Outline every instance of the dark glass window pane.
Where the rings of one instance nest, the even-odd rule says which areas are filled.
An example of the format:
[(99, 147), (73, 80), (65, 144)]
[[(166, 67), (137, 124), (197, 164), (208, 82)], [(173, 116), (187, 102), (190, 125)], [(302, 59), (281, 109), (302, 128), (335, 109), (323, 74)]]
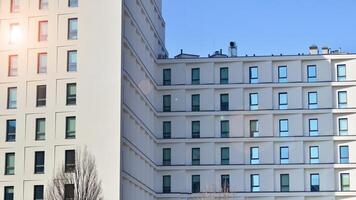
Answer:
[(14, 200), (14, 187), (12, 186), (5, 186), (4, 189), (4, 200)]
[(222, 68), (220, 68), (220, 84), (228, 84), (229, 80), (228, 77), (229, 79), (228, 75), (229, 77), (228, 68), (226, 67)]
[(34, 200), (43, 200), (44, 198), (44, 186), (42, 185), (35, 185), (34, 188)]
[(225, 192), (230, 192), (230, 179), (229, 175), (221, 175), (221, 188), (222, 192), (227, 193)]
[(163, 165), (171, 165), (171, 149), (169, 148), (164, 148), (163, 151)]
[(15, 87), (10, 87), (12, 88), (8, 88), (8, 95), (7, 108), (10, 109), (16, 109), (17, 107), (17, 88)]
[(340, 176), (341, 191), (349, 191), (350, 189), (350, 177), (349, 173), (341, 173)]
[(228, 165), (229, 163), (229, 149), (228, 147), (225, 147), (221, 148), (221, 164), (224, 165)]
[(79, 37), (77, 36), (78, 34), (78, 19), (76, 18), (71, 18), (69, 19), (68, 20), (68, 40), (75, 40)]
[(39, 152), (35, 152), (35, 171), (34, 169), (35, 174), (42, 173), (44, 173), (45, 165), (45, 152), (43, 151), (37, 151)]
[(67, 71), (69, 72), (73, 72), (77, 71), (77, 50), (72, 50), (67, 52)]
[(35, 140), (45, 140), (45, 118), (37, 118), (36, 121), (36, 133)]
[(74, 200), (74, 184), (65, 184), (64, 189), (64, 200)]
[(222, 138), (226, 138), (229, 137), (229, 122), (228, 120), (225, 120), (221, 121), (221, 136)]
[(313, 191), (311, 192), (318, 191), (320, 190), (320, 183), (319, 174), (310, 174), (310, 183), (311, 189), (309, 190)]
[(280, 147), (280, 163), (283, 164), (288, 164), (289, 162), (289, 148), (287, 147)]
[(164, 121), (163, 124), (163, 137), (164, 139), (168, 139), (171, 138), (171, 121)]
[(258, 137), (259, 135), (259, 121), (257, 120), (250, 120), (250, 137)]
[(171, 69), (163, 69), (163, 85), (171, 85)]
[(16, 120), (7, 120), (6, 133), (6, 141), (8, 142), (12, 142), (16, 141)]
[(68, 7), (78, 7), (78, 0), (68, 0)]
[(171, 96), (169, 95), (164, 95), (163, 98), (163, 111), (166, 112), (170, 112), (171, 110)]
[(229, 109), (229, 94), (220, 94), (220, 107), (221, 111), (228, 111)]
[(200, 138), (200, 121), (192, 121), (192, 138)]
[(36, 105), (37, 107), (46, 106), (46, 85), (38, 85), (37, 88), (37, 96)]
[(67, 85), (67, 89), (66, 104), (69, 105), (76, 105), (76, 83), (68, 83)]
[(166, 175), (164, 176), (163, 177), (163, 193), (170, 193), (171, 191), (171, 177), (170, 175)]
[(66, 150), (65, 153), (65, 172), (73, 172), (75, 169), (75, 150)]
[(289, 190), (289, 174), (281, 174), (280, 176), (281, 192), (288, 192)]
[(5, 175), (14, 175), (15, 173), (15, 153), (6, 153), (5, 156)]
[(258, 94), (256, 93), (251, 93), (249, 94), (250, 110), (257, 110), (258, 108)]
[(192, 111), (200, 111), (200, 96), (199, 94), (195, 94), (191, 96), (192, 106)]
[(192, 175), (192, 193), (199, 193), (200, 191), (200, 175)]
[(68, 139), (75, 139), (76, 137), (76, 117), (74, 116), (68, 116), (70, 117), (66, 117), (66, 129), (65, 138)]
[(196, 84), (200, 84), (200, 69), (198, 68), (193, 68), (191, 72), (192, 72), (191, 76), (192, 76), (191, 84), (195, 85)]
[(192, 165), (200, 165), (200, 148), (192, 148)]

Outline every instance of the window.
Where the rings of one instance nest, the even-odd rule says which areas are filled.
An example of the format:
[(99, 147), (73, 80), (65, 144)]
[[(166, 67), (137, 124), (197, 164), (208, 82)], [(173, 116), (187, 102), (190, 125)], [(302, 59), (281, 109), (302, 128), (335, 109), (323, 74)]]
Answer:
[(7, 108), (10, 109), (16, 109), (17, 107), (17, 88), (15, 87), (10, 87), (12, 88), (8, 88), (8, 93)]
[(281, 92), (283, 93), (279, 93), (278, 95), (279, 99), (278, 97), (279, 105), (279, 109), (287, 109), (288, 107), (288, 94), (285, 92)]
[(317, 173), (313, 174), (310, 174), (310, 190), (313, 192), (319, 191), (320, 189), (320, 183), (319, 174)]
[(191, 84), (193, 85), (200, 84), (200, 68), (192, 68), (191, 73)]
[(348, 119), (346, 118), (339, 118), (339, 135), (348, 135)]
[(343, 65), (337, 65), (337, 81), (346, 81), (346, 65), (342, 64)]
[(171, 149), (169, 148), (163, 148), (163, 165), (166, 166), (171, 165)]
[(229, 120), (223, 120), (220, 122), (221, 134), (221, 138), (228, 138), (229, 136)]
[(78, 7), (78, 0), (68, 0), (68, 7)]
[(257, 110), (258, 108), (258, 93), (250, 93), (249, 96), (250, 110)]
[(74, 184), (65, 184), (64, 187), (64, 200), (74, 200)]
[(259, 148), (257, 147), (251, 147), (250, 150), (250, 164), (259, 164)]
[(47, 73), (47, 59), (48, 61), (47, 57), (48, 59), (47, 53), (39, 53), (38, 56), (37, 69), (37, 73), (39, 74), (43, 74)]
[(67, 89), (66, 100), (66, 105), (76, 105), (76, 83), (68, 83), (67, 86), (66, 91)]
[(192, 175), (192, 193), (199, 193), (200, 191), (200, 175)]
[(192, 165), (200, 165), (200, 148), (192, 148)]
[(171, 121), (164, 121), (163, 124), (163, 137), (164, 139), (168, 139), (171, 138)]
[(260, 178), (258, 174), (252, 174), (251, 177), (251, 192), (259, 192), (260, 190)]
[(18, 55), (10, 55), (9, 58), (8, 74), (9, 77), (17, 76), (18, 68)]
[(34, 200), (44, 200), (44, 186), (42, 185), (35, 185), (34, 188)]
[(73, 172), (75, 169), (76, 165), (75, 162), (76, 164), (75, 157), (76, 157), (75, 154), (75, 150), (66, 150), (65, 153), (65, 171), (66, 173), (71, 172)]
[(47, 9), (48, 9), (49, 4), (48, 0), (39, 0), (39, 8), (40, 10)]
[(220, 110), (223, 111), (228, 111), (229, 109), (229, 94), (220, 94)]
[(308, 92), (308, 108), (310, 109), (314, 109), (318, 108), (318, 107), (317, 100), (318, 102), (317, 96), (317, 92)]
[(254, 67), (250, 67), (249, 70), (249, 83), (258, 83), (258, 67), (256, 66), (252, 66)]
[(308, 65), (307, 68), (307, 78), (308, 82), (315, 82), (317, 78), (317, 69), (315, 65)]
[(346, 108), (347, 106), (347, 92), (345, 91), (339, 91), (338, 94), (338, 108)]
[(259, 121), (257, 120), (250, 120), (250, 137), (258, 137), (260, 135), (259, 132)]
[(66, 129), (65, 138), (68, 139), (75, 139), (76, 137), (76, 117), (74, 116), (69, 116), (67, 117), (66, 118)]
[(288, 119), (280, 119), (279, 122), (279, 136), (284, 137), (285, 137), (289, 135), (289, 126)]
[(14, 200), (14, 187), (12, 186), (5, 186), (4, 189), (4, 200)]
[(22, 31), (20, 25), (17, 23), (12, 23), (11, 25), (10, 23), (9, 31), (10, 29), (9, 36), (9, 43), (11, 44), (15, 44), (19, 42), (22, 38)]
[(36, 121), (36, 131), (35, 140), (45, 140), (45, 118), (37, 118)]
[(16, 120), (12, 120), (14, 119), (10, 120), (7, 120), (6, 127), (6, 142), (12, 142), (16, 141)]
[(36, 106), (39, 107), (46, 106), (46, 85), (38, 85), (37, 87), (37, 91)]
[(19, 12), (20, 6), (20, 0), (11, 0), (10, 8), (10, 12), (13, 13)]
[(313, 164), (319, 163), (319, 147), (317, 146), (311, 146), (310, 148), (309, 146), (309, 151), (310, 163)]
[(349, 173), (341, 173), (340, 176), (340, 187), (341, 191), (349, 191), (350, 189), (350, 177)]
[(194, 112), (195, 111), (200, 111), (200, 96), (199, 94), (195, 94), (191, 96), (191, 102), (192, 100), (191, 104), (192, 106), (191, 110)]
[(228, 165), (229, 163), (229, 148), (227, 147), (222, 147), (221, 150), (221, 165)]
[(5, 175), (14, 175), (15, 173), (15, 153), (6, 153), (5, 156)]
[(36, 174), (40, 174), (44, 173), (45, 165), (45, 152), (43, 151), (39, 151), (35, 152), (35, 162), (34, 173)]
[(287, 66), (279, 66), (278, 69), (278, 81), (279, 83), (283, 83), (287, 82)]
[(71, 18), (69, 19), (68, 20), (68, 40), (75, 40), (79, 37), (77, 37), (78, 31), (78, 19), (76, 18)]
[(318, 130), (318, 119), (309, 119), (309, 136), (317, 136), (319, 135)]
[(164, 175), (163, 178), (163, 193), (170, 193), (171, 191), (171, 176), (169, 175)]
[(47, 41), (48, 39), (48, 21), (41, 21), (39, 22), (38, 37), (38, 41)]
[(289, 162), (289, 147), (283, 146), (284, 147), (280, 147), (280, 163), (283, 164), (288, 164)]
[(73, 72), (77, 71), (77, 50), (71, 50), (67, 52), (67, 72)]
[(221, 188), (222, 192), (224, 192), (225, 193), (230, 192), (230, 179), (229, 175), (221, 175)]
[(283, 192), (289, 192), (289, 174), (280, 174), (280, 191)]
[(163, 85), (171, 85), (171, 69), (163, 69)]
[(170, 112), (171, 110), (171, 95), (163, 95), (163, 111), (166, 112)]
[(339, 149), (340, 158), (340, 162), (341, 164), (345, 164), (349, 163), (349, 146), (340, 146)]
[(200, 121), (192, 121), (192, 138), (200, 138)]
[(229, 80), (229, 72), (227, 67), (223, 67), (221, 68), (220, 69), (220, 84), (228, 84)]

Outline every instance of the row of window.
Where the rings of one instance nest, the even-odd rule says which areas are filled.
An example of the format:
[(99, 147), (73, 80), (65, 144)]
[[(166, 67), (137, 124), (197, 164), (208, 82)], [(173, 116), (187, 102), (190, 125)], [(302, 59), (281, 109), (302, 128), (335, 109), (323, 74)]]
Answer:
[[(309, 180), (310, 186), (310, 192), (316, 192), (320, 191), (320, 173), (312, 173)], [(260, 183), (260, 174), (250, 174), (250, 192), (261, 192)], [(340, 173), (340, 191), (350, 191), (350, 173)], [(280, 174), (280, 192), (290, 192), (290, 174)], [(197, 193), (201, 192), (200, 188), (201, 186), (200, 175), (192, 175), (191, 180), (191, 193)], [(221, 192), (230, 192), (230, 175), (226, 174), (221, 175)], [(171, 185), (172, 181), (171, 179), (171, 175), (164, 175), (162, 185), (163, 193), (171, 193)]]
[[(349, 164), (349, 145), (344, 145), (339, 147), (339, 164)], [(316, 164), (320, 163), (319, 158), (319, 146), (309, 146), (309, 164)], [(250, 152), (249, 157), (251, 165), (260, 164), (260, 150), (258, 146), (250, 147)], [(220, 165), (230, 165), (230, 147), (220, 147)], [(279, 149), (280, 160), (280, 164), (294, 164), (289, 162), (289, 146), (281, 146)], [(191, 148), (191, 165), (200, 165), (200, 148)], [(163, 151), (163, 158), (162, 163), (165, 167), (171, 165), (171, 148), (163, 148), (162, 153)]]
[[(317, 66), (315, 65), (308, 65), (307, 68), (307, 81), (310, 82), (316, 82), (317, 80)], [(257, 66), (251, 66), (253, 67), (249, 67), (249, 83), (253, 84), (255, 83), (259, 83), (258, 68)], [(287, 67), (288, 66), (278, 66), (278, 82), (280, 83), (284, 83), (288, 82), (287, 79), (288, 74)], [(229, 82), (229, 68), (227, 67), (221, 67), (220, 70), (220, 84), (228, 84)], [(346, 65), (344, 64), (339, 64), (341, 65), (337, 65), (337, 81), (346, 81)], [(200, 68), (192, 68), (191, 71), (191, 83), (192, 85), (196, 85), (200, 84)], [(171, 85), (171, 69), (167, 68), (163, 70), (163, 85)]]
[[(20, 6), (21, 0), (10, 0), (10, 12), (13, 13), (18, 13), (20, 10)], [(49, 5), (49, 0), (39, 0), (38, 3), (38, 8), (41, 10), (48, 9)], [(68, 0), (68, 7), (72, 8), (74, 7), (78, 7), (78, 0)]]

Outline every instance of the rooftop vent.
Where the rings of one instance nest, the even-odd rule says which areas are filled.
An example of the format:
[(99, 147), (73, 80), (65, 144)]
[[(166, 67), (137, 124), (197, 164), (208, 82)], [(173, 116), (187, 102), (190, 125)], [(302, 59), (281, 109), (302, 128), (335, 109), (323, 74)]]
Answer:
[(309, 47), (309, 51), (310, 55), (318, 55), (319, 53), (318, 46), (316, 45), (312, 45)]
[(220, 51), (214, 51), (216, 52), (212, 55), (209, 54), (208, 57), (211, 58), (227, 58), (228, 56), (227, 55), (222, 53), (222, 49), (218, 50)]
[(232, 57), (237, 57), (237, 47), (236, 42), (232, 41), (230, 42), (229, 51), (229, 56)]
[(199, 55), (189, 54), (183, 52), (183, 49), (181, 49), (181, 53), (175, 56), (174, 58), (177, 59), (192, 59), (201, 57)]

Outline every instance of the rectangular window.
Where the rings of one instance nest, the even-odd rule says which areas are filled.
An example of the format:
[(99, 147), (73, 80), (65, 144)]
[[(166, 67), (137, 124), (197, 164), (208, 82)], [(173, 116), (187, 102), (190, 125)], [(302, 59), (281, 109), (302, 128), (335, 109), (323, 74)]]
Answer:
[(10, 11), (11, 13), (15, 13), (19, 12), (20, 8), (20, 0), (11, 0), (10, 7)]
[(347, 106), (347, 92), (345, 91), (339, 91), (338, 94), (338, 108), (346, 108)]
[(163, 138), (166, 139), (170, 139), (171, 137), (171, 121), (164, 121), (163, 124)]
[(37, 118), (36, 121), (36, 131), (35, 140), (45, 140), (45, 120), (46, 122), (45, 118)]
[(39, 74), (43, 74), (47, 73), (47, 62), (48, 54), (46, 53), (38, 53), (37, 69), (37, 73)]
[(192, 148), (192, 165), (200, 165), (200, 148)]
[(5, 175), (14, 175), (15, 173), (15, 153), (6, 153), (5, 156)]
[(280, 164), (288, 164), (289, 162), (289, 147), (283, 146), (284, 147), (280, 147)]
[(200, 138), (200, 121), (192, 121), (192, 138)]
[(229, 136), (229, 120), (223, 120), (220, 122), (221, 134), (221, 138), (228, 138)]
[(68, 139), (75, 139), (76, 137), (76, 117), (74, 116), (69, 116), (67, 117), (66, 118), (66, 129), (65, 138)]
[(9, 44), (15, 44), (19, 42), (21, 38), (21, 33), (22, 31), (20, 26), (19, 23), (11, 23), (9, 27)]
[(200, 191), (200, 175), (192, 175), (192, 193), (199, 193)]
[(280, 191), (283, 192), (289, 192), (290, 188), (289, 190), (289, 174), (280, 174)]
[(346, 81), (346, 65), (344, 64), (340, 64), (342, 65), (337, 65), (337, 81)]
[(37, 88), (36, 106), (39, 107), (40, 107), (46, 106), (46, 85), (38, 85)]
[(251, 192), (259, 192), (260, 190), (260, 178), (258, 174), (252, 174), (251, 177)]
[(312, 146), (310, 147), (309, 148), (309, 152), (310, 162), (311, 164), (315, 164), (319, 163), (319, 147), (317, 146)]
[(10, 120), (7, 120), (6, 127), (6, 142), (12, 142), (16, 141), (16, 120), (12, 120), (14, 119)]
[(171, 85), (171, 69), (163, 69), (163, 85)]
[(200, 84), (200, 68), (192, 68), (191, 73), (191, 84), (194, 85)]
[(67, 52), (67, 72), (76, 72), (77, 70), (77, 50), (71, 50)]
[(220, 69), (220, 84), (228, 84), (229, 80), (229, 72), (227, 67), (223, 67), (221, 68)]
[(18, 55), (10, 55), (9, 58), (8, 72), (8, 76), (10, 77), (17, 76), (18, 72)]
[(163, 95), (163, 112), (171, 112), (171, 95)]
[(166, 166), (171, 165), (171, 149), (169, 148), (163, 148), (163, 165)]
[(34, 188), (34, 200), (44, 200), (44, 186), (42, 185), (35, 185)]
[(49, 5), (49, 1), (48, 3), (49, 0), (39, 0), (39, 9), (41, 10), (48, 9)]
[(163, 193), (170, 193), (171, 191), (171, 176), (169, 175), (164, 175), (163, 178)]
[(314, 109), (318, 108), (318, 103), (317, 92), (308, 92), (308, 108), (310, 109)]
[(8, 89), (8, 93), (7, 108), (10, 109), (16, 109), (17, 107), (17, 88), (15, 87), (11, 87), (9, 88)]
[(71, 18), (69, 19), (68, 20), (68, 40), (76, 40), (78, 37), (78, 19), (76, 18)]
[(76, 105), (76, 83), (68, 83), (67, 86), (66, 91), (67, 89), (66, 96), (66, 105)]
[(68, 0), (68, 7), (78, 7), (78, 0)]
[(38, 33), (38, 41), (47, 41), (48, 39), (48, 21), (41, 21), (39, 22)]
[(318, 130), (318, 119), (309, 119), (309, 136), (317, 136), (319, 135)]
[(348, 119), (346, 118), (339, 118), (339, 135), (348, 135)]
[(310, 191), (315, 192), (320, 191), (320, 183), (319, 174), (317, 173), (313, 174), (310, 174)]
[(280, 119), (279, 122), (279, 136), (283, 137), (287, 137), (289, 134), (289, 126), (288, 119)]
[(191, 103), (192, 107), (191, 109), (193, 112), (198, 111), (200, 111), (200, 96), (199, 94), (195, 94), (191, 96), (191, 101), (192, 101)]
[(279, 83), (283, 83), (287, 82), (287, 66), (279, 66), (278, 69), (278, 81)]
[(341, 164), (345, 164), (349, 163), (349, 146), (340, 146), (339, 149), (340, 158), (340, 162)]
[(252, 66), (254, 67), (250, 67), (249, 70), (249, 83), (258, 83), (258, 67), (256, 66)]
[(42, 174), (44, 173), (45, 165), (45, 152), (43, 151), (39, 151), (35, 152), (35, 160), (34, 173), (37, 174)]
[(75, 188), (74, 184), (65, 184), (64, 187), (64, 200), (74, 200), (74, 186)]
[(250, 164), (257, 164), (261, 163), (259, 161), (259, 148), (257, 147), (251, 147), (250, 150)]
[(230, 192), (230, 179), (229, 175), (221, 175), (221, 190), (223, 193), (227, 193)]
[(341, 173), (340, 176), (340, 187), (341, 191), (349, 191), (350, 189), (350, 177), (349, 173)]
[(257, 120), (250, 120), (250, 137), (258, 137), (260, 135), (259, 132), (259, 121)]
[(65, 153), (65, 171), (66, 173), (71, 172), (73, 172), (75, 169), (76, 165), (75, 150), (66, 150)]
[(308, 65), (307, 68), (307, 78), (308, 82), (315, 82), (317, 78), (317, 70), (316, 65)]
[(279, 93), (278, 96), (279, 105), (279, 109), (287, 109), (288, 107), (288, 94), (285, 92), (281, 92), (283, 93)]
[(249, 96), (249, 101), (250, 107), (249, 105), (250, 110), (258, 110), (258, 93), (250, 93)]
[(4, 189), (4, 200), (14, 200), (14, 187), (12, 186), (5, 186)]
[(229, 148), (227, 147), (222, 147), (221, 150), (221, 165), (229, 165)]
[(220, 110), (223, 111), (228, 111), (229, 109), (229, 94), (220, 94)]

